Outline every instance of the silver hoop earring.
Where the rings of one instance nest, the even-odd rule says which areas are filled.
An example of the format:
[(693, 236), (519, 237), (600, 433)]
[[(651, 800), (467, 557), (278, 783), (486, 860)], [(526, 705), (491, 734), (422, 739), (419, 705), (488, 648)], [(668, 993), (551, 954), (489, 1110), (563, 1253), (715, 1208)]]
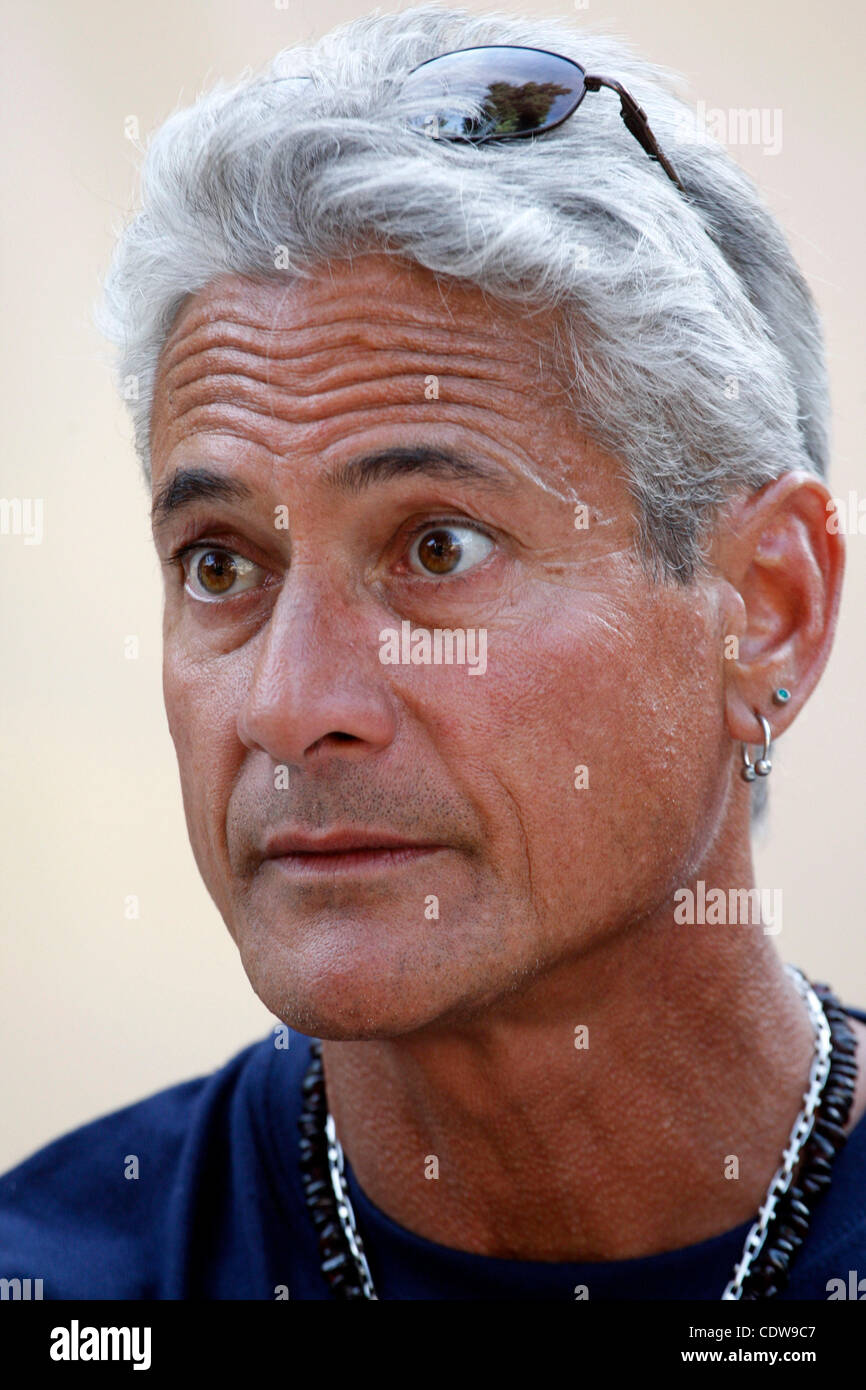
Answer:
[(764, 716), (755, 711), (756, 717), (761, 725), (763, 740), (763, 753), (752, 765), (749, 755), (749, 749), (746, 743), (741, 744), (743, 763), (741, 774), (743, 780), (750, 782), (754, 781), (756, 776), (768, 776), (772, 769), (772, 764), (769, 757), (771, 738), (771, 732), (769, 724)]

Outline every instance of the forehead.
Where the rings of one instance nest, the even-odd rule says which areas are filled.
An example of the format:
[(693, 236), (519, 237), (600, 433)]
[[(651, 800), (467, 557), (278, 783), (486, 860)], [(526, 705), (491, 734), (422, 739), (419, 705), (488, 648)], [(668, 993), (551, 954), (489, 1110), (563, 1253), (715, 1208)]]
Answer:
[(155, 383), (151, 436), (154, 480), (177, 445), (198, 433), (234, 434), (279, 455), (308, 444), (321, 451), (351, 432), (410, 421), (461, 424), (493, 439), (505, 429), (518, 450), (521, 430), (529, 435), (543, 417), (550, 424), (550, 402), (564, 412), (567, 404), (554, 368), (553, 351), (557, 320), (549, 310), (529, 315), (524, 308), (494, 300), (473, 285), (435, 276), (424, 268), (381, 253), (369, 253), (352, 260), (325, 264), (310, 278), (267, 279), (225, 275), (184, 302), (161, 352)]

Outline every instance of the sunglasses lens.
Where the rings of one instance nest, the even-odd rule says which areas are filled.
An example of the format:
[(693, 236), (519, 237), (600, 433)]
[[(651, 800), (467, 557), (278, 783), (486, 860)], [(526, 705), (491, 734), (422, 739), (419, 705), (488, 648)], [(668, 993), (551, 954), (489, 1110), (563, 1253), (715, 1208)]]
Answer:
[[(585, 92), (582, 70), (576, 64), (557, 55), (529, 48), (486, 47), (459, 51), (426, 62), (410, 73), (402, 90), (418, 102), (418, 113), (409, 118), (410, 127), (440, 138), (474, 141), (544, 132), (573, 113)], [(476, 102), (479, 114), (467, 113), (466, 106)]]

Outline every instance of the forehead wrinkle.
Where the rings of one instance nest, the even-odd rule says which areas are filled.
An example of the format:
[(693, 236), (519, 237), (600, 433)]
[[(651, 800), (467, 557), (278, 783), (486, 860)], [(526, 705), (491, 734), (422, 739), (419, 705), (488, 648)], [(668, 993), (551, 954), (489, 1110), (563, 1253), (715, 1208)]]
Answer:
[[(233, 377), (262, 385), (292, 390), (299, 395), (324, 394), (331, 378), (344, 376), (347, 368), (351, 369), (353, 382), (360, 387), (374, 382), (401, 378), (433, 375), (469, 382), (478, 381), (504, 385), (507, 378), (500, 361), (454, 352), (448, 357), (439, 357), (429, 348), (401, 352), (398, 366), (377, 362), (375, 353), (359, 361), (357, 348), (344, 350), (322, 349), (313, 354), (296, 354), (292, 357), (275, 358), (269, 354), (248, 354), (211, 348), (182, 358), (165, 373), (160, 383), (170, 396), (187, 387)], [(327, 365), (311, 370), (304, 367), (310, 356), (327, 355)], [(212, 369), (208, 358), (212, 353), (218, 355)], [(395, 356), (395, 349), (388, 348), (389, 357)], [(273, 372), (273, 366), (287, 370)], [(256, 370), (260, 362), (265, 370)], [(508, 389), (519, 389), (509, 384)]]
[[(381, 399), (363, 403), (354, 400), (348, 408), (339, 408), (340, 395), (356, 396), (366, 383), (353, 382), (350, 386), (302, 397), (285, 391), (273, 382), (248, 391), (234, 389), (227, 393), (206, 391), (206, 399), (200, 399), (202, 382), (198, 381), (171, 393), (171, 416), (167, 426), (178, 426), (197, 412), (230, 412), (232, 416), (265, 419), (287, 425), (302, 426), (325, 422), (335, 417), (347, 420), (374, 412), (381, 419), (385, 410), (418, 411), (417, 417), (407, 417), (407, 423), (429, 424), (448, 423), (447, 410), (449, 406), (509, 425), (526, 426), (525, 399), (537, 406), (537, 394), (530, 387), (510, 389), (499, 385), (485, 384), (480, 400), (471, 400), (471, 386), (464, 380), (461, 394), (435, 403), (444, 407), (431, 419), (430, 403), (419, 399), (417, 389), (413, 389), (411, 396)], [(379, 379), (389, 386), (399, 378), (399, 374)], [(416, 374), (403, 374), (416, 383)], [(211, 384), (218, 378), (207, 378)], [(246, 379), (234, 376), (233, 381)], [(213, 428), (205, 424), (198, 428)]]
[[(464, 326), (480, 342), (490, 342), (500, 350), (513, 339), (515, 327), (525, 338), (528, 313), (506, 302), (491, 301), (488, 295), (461, 284), (457, 286), (460, 298), (456, 314), (437, 279), (430, 285), (411, 274), (406, 283), (407, 294), (400, 293), (391, 276), (380, 288), (366, 280), (361, 288), (354, 277), (338, 282), (289, 282), (272, 279), (258, 281), (240, 276), (228, 278), (228, 283), (215, 282), (190, 297), (180, 311), (168, 339), (208, 330), (231, 331), (236, 328), (273, 336), (343, 327), (357, 330), (360, 321), (429, 332), (438, 328), (450, 334)], [(277, 324), (284, 315), (289, 322)]]
[[(520, 374), (519, 368), (524, 365), (536, 391), (541, 383), (542, 365), (540, 354), (500, 352), (495, 358), (479, 352), (477, 342), (454, 342), (454, 335), (443, 330), (440, 343), (427, 338), (422, 346), (413, 339), (405, 342), (367, 343), (357, 334), (342, 342), (311, 345), (302, 343), (293, 335), (289, 350), (277, 352), (250, 344), (241, 345), (183, 340), (163, 363), (160, 383), (170, 394), (197, 381), (229, 376), (244, 377), (257, 383), (290, 386), (298, 395), (313, 394), (349, 369), (360, 385), (387, 377), (436, 375), (491, 382)], [(387, 364), (380, 359), (387, 354)], [(317, 366), (316, 358), (325, 360)], [(507, 371), (517, 366), (517, 373)]]
[[(532, 375), (542, 377), (545, 364), (554, 369), (555, 344), (548, 332), (539, 337), (527, 334), (526, 315), (515, 316), (509, 305), (504, 312), (484, 301), (484, 317), (475, 305), (462, 306), (458, 319), (436, 281), (437, 301), (433, 306), (404, 303), (398, 294), (374, 295), (373, 309), (369, 292), (342, 289), (340, 302), (292, 304), (294, 322), (283, 327), (276, 324), (292, 289), (282, 287), (276, 306), (266, 298), (267, 320), (250, 316), (248, 302), (223, 290), (216, 302), (203, 291), (190, 300), (163, 348), (158, 375), (167, 375), (198, 354), (213, 352), (242, 361), (245, 354), (272, 364), (295, 364), (310, 374), (315, 357), (330, 358), (336, 370), (341, 359), (355, 364), (360, 350), (374, 353), (403, 351), (417, 357), (428, 375), (434, 355), (448, 361), (465, 360), (464, 374), (479, 373), (479, 362), (490, 364), (492, 371), (511, 364), (519, 369), (524, 364)], [(358, 312), (347, 311), (346, 300), (357, 302)], [(271, 293), (276, 282), (268, 282), (266, 288)], [(443, 324), (442, 309), (449, 319)]]
[[(301, 319), (284, 326), (266, 325), (260, 321), (233, 317), (210, 318), (190, 324), (186, 315), (174, 329), (164, 345), (163, 360), (172, 362), (177, 351), (183, 354), (184, 345), (190, 340), (197, 349), (198, 339), (216, 337), (218, 342), (206, 346), (221, 347), (225, 344), (242, 349), (254, 350), (256, 339), (263, 337), (286, 341), (290, 346), (302, 334), (326, 335), (330, 330), (344, 330), (343, 337), (348, 346), (364, 345), (364, 327), (374, 330), (369, 335), (369, 346), (377, 350), (387, 345), (375, 340), (375, 330), (387, 326), (393, 339), (399, 339), (401, 329), (407, 344), (423, 333), (425, 338), (438, 332), (448, 342), (463, 331), (467, 340), (479, 345), (491, 344), (499, 358), (508, 358), (509, 345), (515, 343), (538, 344), (525, 334), (516, 338), (503, 327), (497, 330), (485, 330), (482, 325), (454, 318), (446, 326), (437, 315), (429, 318), (395, 312), (391, 306), (383, 300), (382, 311), (371, 317), (371, 307), (367, 300), (361, 314), (336, 314), (307, 321)], [(521, 352), (514, 352), (512, 360), (520, 360)], [(335, 332), (338, 343), (341, 335)]]
[[(338, 304), (339, 313), (307, 315), (318, 326), (310, 343), (308, 334), (266, 326), (241, 313), (236, 320), (213, 312), (213, 304), (206, 301), (195, 306), (164, 356), (154, 398), (162, 394), (168, 423), (184, 425), (197, 410), (232, 411), (240, 421), (252, 422), (254, 417), (304, 425), (328, 414), (359, 409), (351, 397), (363, 392), (389, 393), (407, 406), (423, 398), (422, 383), (430, 374), (444, 380), (443, 393), (455, 403), (475, 408), (479, 391), (483, 392), (482, 406), (511, 425), (522, 422), (528, 397), (537, 416), (540, 396), (564, 393), (555, 373), (545, 377), (542, 345), (518, 333), (508, 338), (473, 324), (468, 336), (427, 315), (421, 325), (417, 315), (394, 309), (392, 301), (384, 301), (391, 341), (380, 342), (380, 325), (361, 324)], [(442, 395), (436, 403), (422, 401), (426, 415), (441, 416)], [(484, 343), (495, 349), (495, 357), (478, 351)], [(427, 330), (422, 347), (417, 342), (419, 328)], [(369, 321), (370, 305), (365, 300), (362, 311)], [(396, 321), (400, 343), (393, 342)], [(321, 342), (322, 329), (330, 340)]]
[[(436, 281), (426, 303), (405, 302), (390, 284), (385, 295), (342, 287), (338, 303), (328, 297), (329, 285), (312, 282), (313, 304), (308, 296), (291, 306), (298, 321), (287, 328), (276, 325), (291, 291), (283, 286), (274, 308), (273, 281), (267, 284), (268, 295), (243, 299), (235, 279), (235, 293), (209, 297), (205, 291), (189, 301), (162, 355), (163, 410), (159, 433), (212, 432), (250, 439), (276, 458), (291, 449), (261, 423), (294, 424), (304, 432), (348, 437), (368, 415), (400, 410), (407, 423), (477, 430), (520, 472), (548, 491), (553, 490), (539, 463), (514, 437), (513, 424), (525, 431), (548, 422), (547, 413), (540, 417), (539, 396), (568, 393), (553, 371), (546, 379), (543, 367), (552, 356), (550, 336), (527, 335), (526, 318), (488, 303), (455, 306)], [(422, 399), (419, 378), (432, 374), (444, 379), (443, 393), (435, 402)], [(220, 370), (209, 375), (197, 371), (216, 357)], [(359, 360), (373, 369), (358, 379)], [(356, 401), (364, 392), (375, 397), (372, 403)], [(527, 421), (526, 402), (531, 401), (532, 415)], [(359, 313), (345, 308), (356, 301)], [(371, 321), (371, 298), (377, 319)]]
[[(256, 353), (218, 351), (215, 347), (179, 356), (158, 382), (156, 397), (162, 397), (171, 417), (178, 422), (196, 407), (235, 407), (290, 422), (307, 423), (323, 412), (335, 412), (355, 406), (352, 398), (368, 392), (381, 403), (423, 404), (426, 414), (438, 415), (444, 403), (475, 405), (481, 392), (483, 405), (512, 422), (521, 416), (527, 398), (537, 412), (539, 394), (558, 394), (556, 385), (551, 386), (536, 370), (509, 372), (502, 360), (464, 356), (447, 343), (452, 352), (440, 357), (428, 347), (422, 352), (366, 352), (360, 358), (356, 345), (339, 353), (327, 348), (320, 350), (328, 362), (317, 371), (308, 370), (306, 355), (296, 354), (291, 363)], [(444, 382), (443, 392), (434, 402), (423, 400), (422, 384), (432, 374)], [(335, 363), (334, 356), (346, 359)]]

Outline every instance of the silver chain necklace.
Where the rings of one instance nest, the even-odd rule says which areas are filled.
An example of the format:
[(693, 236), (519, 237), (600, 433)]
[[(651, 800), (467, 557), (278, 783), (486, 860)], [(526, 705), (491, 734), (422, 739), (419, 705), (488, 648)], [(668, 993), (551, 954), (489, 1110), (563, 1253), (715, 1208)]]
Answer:
[[(741, 1299), (744, 1282), (764, 1246), (769, 1226), (781, 1198), (789, 1189), (803, 1149), (811, 1133), (816, 1112), (829, 1074), (832, 1043), (830, 1027), (821, 1001), (802, 972), (789, 963), (786, 968), (808, 1009), (815, 1035), (815, 1049), (802, 1108), (793, 1127), (779, 1167), (771, 1180), (757, 1218), (748, 1232), (741, 1257), (722, 1295), (721, 1300)], [(345, 1178), (345, 1161), (332, 1115), (328, 1109), (325, 1124), (328, 1167), (339, 1219), (345, 1239), (353, 1258), (363, 1296), (367, 1299), (378, 1299)]]
[(832, 1043), (830, 1028), (821, 1002), (802, 972), (791, 964), (787, 968), (796, 987), (806, 1002), (815, 1034), (815, 1047), (808, 1085), (804, 1095), (803, 1106), (794, 1124), (780, 1165), (771, 1181), (759, 1213), (746, 1238), (742, 1255), (722, 1296), (722, 1300), (738, 1300), (741, 1296), (743, 1283), (765, 1242), (768, 1228), (780, 1198), (788, 1191), (803, 1148), (811, 1132), (816, 1110), (829, 1074)]
[(328, 1110), (325, 1127), (328, 1163), (332, 1187), (335, 1195), (338, 1215), (344, 1235), (354, 1260), (364, 1298), (378, 1300), (344, 1175), (344, 1154), (336, 1133), (333, 1117)]

